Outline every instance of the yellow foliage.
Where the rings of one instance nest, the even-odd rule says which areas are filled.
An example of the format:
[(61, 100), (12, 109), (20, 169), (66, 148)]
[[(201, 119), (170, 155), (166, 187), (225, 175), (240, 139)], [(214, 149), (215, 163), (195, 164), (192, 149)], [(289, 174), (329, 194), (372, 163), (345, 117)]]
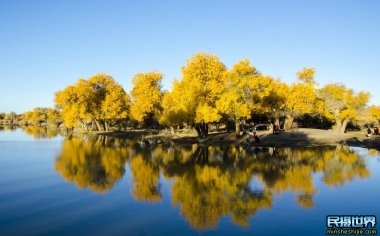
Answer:
[(206, 104), (202, 104), (197, 107), (196, 112), (195, 122), (199, 123), (202, 122), (210, 123), (211, 122), (218, 121), (221, 117), (216, 109)]
[(124, 164), (127, 158), (127, 151), (123, 148), (107, 147), (98, 142), (86, 141), (79, 139), (73, 139), (71, 140), (66, 140), (63, 144), (61, 152), (56, 160), (55, 165), (56, 170), (67, 180), (76, 183), (79, 188), (89, 188), (97, 192), (105, 192), (111, 189), (116, 182), (120, 180), (124, 173)]
[[(260, 101), (256, 105), (257, 109), (265, 113), (271, 113), (277, 116), (279, 112), (283, 111), (286, 107), (286, 100), (289, 93), (289, 86), (285, 83), (278, 80), (273, 79), (267, 76), (260, 76), (259, 78), (257, 87), (259, 88), (258, 94), (259, 98), (258, 101)], [(264, 94), (259, 94), (262, 92)]]
[(130, 100), (128, 95), (120, 85), (111, 85), (108, 90), (104, 100), (101, 104), (101, 109), (102, 117), (107, 120), (122, 119), (124, 119), (128, 117), (129, 106)]
[(159, 179), (159, 170), (151, 165), (151, 163), (144, 161), (141, 155), (136, 155), (133, 159), (130, 164), (131, 169), (133, 178), (134, 186), (132, 193), (133, 197), (137, 200), (147, 201), (151, 202), (155, 202), (161, 199), (161, 195), (158, 181)]
[(54, 129), (44, 127), (32, 126), (27, 126), (23, 128), (23, 130), (25, 134), (33, 136), (36, 139), (43, 139), (56, 137), (59, 133), (59, 131), (60, 130), (52, 128)]
[(223, 93), (220, 98), (216, 103), (216, 106), (219, 111), (224, 114), (231, 118), (239, 120), (241, 118), (250, 118), (251, 112), (252, 107), (253, 109), (253, 103), (250, 86), (258, 74), (255, 67), (251, 66), (248, 59), (241, 61), (234, 65), (232, 70), (225, 73), (224, 80), (224, 89)]
[(315, 84), (314, 78), (315, 74), (315, 69), (313, 68), (303, 68), (301, 71), (297, 72), (297, 76), (298, 80), (299, 80), (307, 84)]
[(123, 119), (128, 116), (129, 100), (127, 95), (122, 87), (114, 81), (112, 77), (104, 73), (100, 73), (91, 77), (87, 80), (81, 79), (73, 86), (68, 86), (62, 91), (58, 91), (55, 95), (55, 104), (61, 111), (61, 115), (66, 127), (74, 127), (80, 122), (96, 120), (94, 121), (104, 120)]
[(366, 107), (368, 101), (370, 96), (369, 92), (360, 92), (356, 94), (352, 89), (348, 89), (345, 85), (339, 84), (328, 84), (318, 91), (319, 97), (323, 100), (325, 116), (328, 117), (333, 117), (333, 119), (336, 123), (335, 129), (338, 131), (343, 132), (348, 121), (363, 120), (364, 118), (362, 113)]
[(161, 124), (170, 125), (176, 125), (187, 122), (187, 123), (191, 124), (203, 122), (207, 123), (212, 122), (217, 122), (221, 117), (216, 107), (216, 103), (222, 94), (224, 89), (223, 82), (223, 77), (225, 70), (224, 64), (220, 62), (218, 57), (214, 55), (202, 53), (198, 53), (188, 60), (186, 65), (182, 67), (183, 80), (179, 81), (174, 81), (172, 92), (165, 94), (163, 101), (163, 112), (160, 120)]
[(142, 122), (147, 116), (152, 115), (157, 115), (160, 109), (159, 107), (161, 102), (162, 97), (161, 86), (161, 82), (163, 77), (162, 73), (154, 71), (153, 72), (143, 73), (139, 73), (134, 76), (132, 80), (134, 86), (131, 92), (132, 97), (131, 114), (132, 119)]
[(39, 124), (43, 122), (58, 123), (61, 121), (61, 117), (59, 111), (55, 109), (49, 108), (44, 108), (36, 107), (31, 111), (25, 112), (23, 115), (23, 119), (29, 124), (35, 124), (35, 125)]
[[(56, 169), (66, 180), (75, 182), (80, 188), (89, 188), (98, 192), (106, 192), (120, 179), (124, 172), (124, 165), (130, 154), (131, 158), (129, 163), (132, 177), (133, 186), (131, 193), (135, 200), (153, 202), (161, 200), (162, 196), (160, 192), (160, 171), (165, 178), (172, 181), (171, 189), (172, 193), (172, 203), (178, 206), (182, 214), (192, 227), (199, 229), (214, 228), (221, 217), (229, 215), (236, 224), (243, 226), (248, 226), (249, 220), (258, 210), (272, 207), (274, 193), (292, 192), (301, 207), (312, 208), (314, 205), (313, 198), (318, 189), (314, 184), (314, 178), (316, 173), (320, 174), (324, 183), (328, 185), (341, 185), (356, 178), (367, 178), (370, 174), (362, 157), (352, 149), (343, 146), (331, 147), (300, 148), (296, 149), (290, 148), (277, 149), (273, 153), (263, 150), (254, 154), (248, 154), (233, 147), (229, 148), (193, 146), (167, 148), (158, 144), (148, 148), (142, 147), (132, 140), (125, 148), (120, 145), (112, 146), (105, 146), (98, 142), (93, 142), (73, 139), (65, 141), (60, 154), (56, 160)], [(260, 181), (260, 186), (251, 183), (256, 180)]]
[(62, 119), (60, 113), (57, 109), (47, 108), (47, 119), (49, 122), (57, 124), (57, 123), (61, 122)]
[(379, 122), (380, 124), (380, 106), (371, 106), (370, 109), (370, 117), (371, 121)]
[(310, 83), (307, 84), (299, 83), (298, 83), (291, 85), (289, 93), (286, 100), (286, 105), (288, 110), (292, 113), (293, 117), (304, 114), (312, 114), (318, 112), (316, 104), (317, 102), (317, 97), (315, 92), (314, 85)]

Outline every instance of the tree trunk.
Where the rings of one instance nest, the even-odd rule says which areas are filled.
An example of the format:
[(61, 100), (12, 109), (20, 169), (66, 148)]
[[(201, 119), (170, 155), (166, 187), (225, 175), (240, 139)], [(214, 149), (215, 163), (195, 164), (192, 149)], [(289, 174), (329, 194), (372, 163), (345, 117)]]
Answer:
[(104, 123), (105, 131), (108, 132), (109, 130), (109, 122), (108, 121), (104, 121)]
[(98, 132), (99, 131), (102, 131), (101, 127), (98, 120), (94, 120), (97, 127)]
[(292, 127), (294, 119), (291, 115), (287, 115), (285, 119), (284, 129), (287, 130), (292, 129)]
[(172, 135), (175, 135), (175, 130), (173, 126), (170, 126), (170, 130)]
[(102, 122), (103, 130), (106, 131), (106, 123), (104, 122)]
[(194, 126), (195, 129), (198, 135), (198, 137), (206, 137), (208, 134), (208, 124), (204, 122), (200, 123), (196, 123)]
[(336, 123), (333, 127), (333, 130), (336, 132), (341, 132), (342, 124), (342, 123), (341, 119), (337, 118), (336, 119)]
[(229, 133), (231, 131), (230, 126), (230, 122), (227, 120), (225, 123), (227, 133)]
[(235, 132), (237, 137), (240, 137), (241, 128), (240, 127), (240, 123), (238, 119), (236, 119), (235, 122)]
[(83, 128), (85, 128), (88, 133), (89, 129), (87, 123), (81, 120), (80, 121), (81, 125), (82, 123)]
[(340, 132), (343, 133), (344, 133), (346, 128), (349, 121), (349, 119), (344, 119), (342, 124)]
[(119, 120), (117, 120), (117, 130), (120, 131), (121, 131), (121, 121)]

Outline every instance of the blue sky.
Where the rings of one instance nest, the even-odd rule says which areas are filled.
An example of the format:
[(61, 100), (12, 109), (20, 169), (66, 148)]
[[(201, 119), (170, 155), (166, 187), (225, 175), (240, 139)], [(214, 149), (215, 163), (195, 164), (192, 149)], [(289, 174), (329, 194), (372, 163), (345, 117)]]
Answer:
[(34, 1), (0, 0), (0, 111), (8, 112), (12, 111), (23, 112), (37, 106), (53, 106), (54, 92), (74, 83), (79, 78), (86, 78), (99, 72), (106, 72), (113, 76), (129, 92), (131, 88), (131, 79), (135, 73), (157, 69), (165, 74), (163, 84), (165, 89), (170, 89), (173, 78), (181, 78), (180, 68), (192, 54), (201, 51), (217, 54), (228, 68), (241, 59), (248, 58), (262, 73), (282, 78), (286, 82), (294, 81), (296, 72), (304, 67), (313, 67), (317, 69), (316, 79), (322, 85), (331, 82), (343, 82), (348, 86), (357, 90), (366, 90), (372, 93), (371, 103), (380, 104), (380, 80), (378, 72), (380, 68), (380, 1), (372, 0), (322, 0), (308, 1), (296, 0), (226, 1), (222, 0), (184, 1), (132, 1), (94, 0)]

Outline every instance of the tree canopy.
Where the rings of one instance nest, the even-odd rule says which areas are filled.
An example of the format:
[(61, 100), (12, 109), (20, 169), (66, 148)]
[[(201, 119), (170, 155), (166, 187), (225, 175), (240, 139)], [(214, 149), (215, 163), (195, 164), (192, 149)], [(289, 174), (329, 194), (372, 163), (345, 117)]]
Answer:
[(227, 68), (217, 55), (200, 52), (191, 56), (181, 68), (181, 78), (173, 80), (171, 91), (167, 91), (162, 89), (163, 73), (154, 71), (136, 73), (131, 80), (133, 86), (129, 94), (125, 91), (123, 87), (109, 75), (105, 73), (100, 73), (85, 79), (80, 79), (74, 84), (68, 86), (55, 94), (55, 108), (44, 108), (38, 107), (19, 116), (15, 113), (0, 114), (1, 123), (11, 124), (16, 123), (21, 119), (25, 124), (38, 126), (45, 123), (63, 124), (68, 128), (80, 127), (86, 130), (108, 131), (111, 127), (120, 129), (129, 125), (136, 127), (169, 127), (174, 131), (175, 127), (187, 126), (195, 129), (199, 137), (208, 136), (210, 124), (225, 125), (229, 127), (231, 122), (235, 122), (235, 131), (239, 135), (241, 124), (264, 118), (266, 123), (280, 123), (280, 119), (284, 121), (284, 129), (292, 129), (295, 120), (300, 121), (306, 117), (325, 122), (329, 125), (336, 123), (332, 128), (338, 132), (345, 132), (347, 125), (362, 122), (380, 122), (379, 107), (375, 105), (368, 107), (370, 93), (363, 91), (356, 91), (338, 83), (331, 83), (320, 87), (315, 78), (316, 74), (316, 68), (306, 67), (297, 72), (293, 83), (287, 83), (277, 78), (262, 73), (246, 59), (238, 61), (231, 68)]

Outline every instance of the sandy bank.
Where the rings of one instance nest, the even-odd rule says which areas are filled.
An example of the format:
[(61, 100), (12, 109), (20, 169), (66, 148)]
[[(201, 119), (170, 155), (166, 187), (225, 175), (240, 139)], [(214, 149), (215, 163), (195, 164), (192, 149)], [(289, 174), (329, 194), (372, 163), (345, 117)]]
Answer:
[[(375, 148), (380, 150), (380, 136), (373, 136), (370, 138), (365, 137), (365, 132), (342, 133), (338, 133), (328, 130), (302, 128), (281, 132), (278, 136), (268, 131), (258, 131), (258, 135), (260, 138), (260, 143), (254, 146), (271, 147), (289, 147), (310, 146), (341, 145), (354, 146), (368, 148)], [(98, 134), (118, 138), (136, 138), (144, 140), (165, 142), (175, 144), (189, 144), (198, 143), (202, 145), (242, 145), (248, 136), (247, 135), (237, 138), (235, 133), (211, 133), (207, 139), (200, 141), (197, 137), (195, 132), (190, 131), (174, 135), (167, 133), (161, 133), (154, 131), (145, 130), (141, 131), (111, 132)]]

